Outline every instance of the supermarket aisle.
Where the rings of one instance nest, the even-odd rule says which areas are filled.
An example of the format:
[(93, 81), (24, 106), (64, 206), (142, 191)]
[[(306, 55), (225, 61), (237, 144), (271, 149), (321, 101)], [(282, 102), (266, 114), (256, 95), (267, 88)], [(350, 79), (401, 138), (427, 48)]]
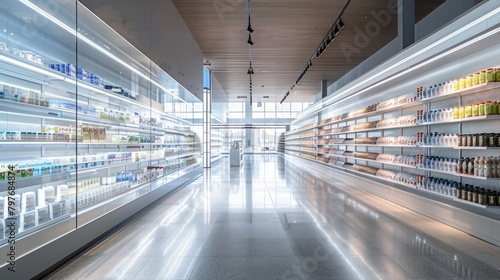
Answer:
[(300, 167), (277, 156), (269, 155), (245, 156), (244, 169), (229, 168), (228, 160), (224, 159), (201, 178), (167, 198), (113, 235), (55, 273), (49, 279), (201, 279), (205, 280), (242, 279), (488, 279), (500, 279), (500, 248), (487, 243), (372, 195), (361, 192), (343, 182), (324, 182), (307, 173)]

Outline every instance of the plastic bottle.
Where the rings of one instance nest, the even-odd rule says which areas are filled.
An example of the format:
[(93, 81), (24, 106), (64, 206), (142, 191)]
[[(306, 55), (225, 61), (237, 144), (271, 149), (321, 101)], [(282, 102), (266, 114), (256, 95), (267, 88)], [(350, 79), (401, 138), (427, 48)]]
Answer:
[(474, 175), (474, 164), (473, 160), (471, 160), (468, 158), (466, 158), (467, 164), (467, 174), (470, 175)]
[(472, 85), (473, 86), (477, 86), (479, 83), (479, 74), (481, 73), (477, 72), (473, 74)]
[(477, 176), (482, 177), (486, 176), (485, 175), (485, 173), (486, 161), (484, 157), (480, 157), (479, 162), (479, 168), (481, 169)]
[[(492, 177), (492, 158), (490, 157), (488, 157), (485, 162), (484, 177)], [(483, 159), (484, 161), (484, 156)]]
[(474, 186), (471, 185), (467, 190), (467, 200), (471, 202), (472, 202), (472, 197), (474, 193)]
[(473, 75), (469, 75), (466, 77), (465, 86), (467, 88), (472, 87), (472, 85)]
[(480, 189), (479, 187), (475, 187), (473, 193), (472, 202), (474, 203), (478, 203), (478, 200)]
[(484, 116), (485, 114), (485, 102), (481, 102), (478, 107), (479, 115), (480, 116)]
[(459, 119), (464, 118), (465, 118), (465, 106), (460, 106), (459, 109)]
[(498, 174), (497, 176), (498, 169), (497, 171), (498, 163), (498, 159), (497, 157), (493, 157), (492, 160), (492, 166), (491, 177), (496, 178), (497, 178)]
[(494, 68), (488, 68), (486, 72), (486, 82), (488, 83), (497, 81), (496, 80), (496, 72)]
[(480, 168), (480, 159), (479, 157), (475, 157), (474, 162), (474, 175), (476, 176), (480, 176), (479, 173), (483, 170), (481, 166)]
[(484, 84), (486, 81), (486, 70), (484, 70), (480, 72), (479, 77), (479, 84)]
[(457, 172), (458, 168), (458, 160), (456, 159), (454, 159), (452, 163), (452, 169), (451, 171), (455, 173)]
[(468, 118), (472, 116), (472, 105), (466, 105), (465, 108), (465, 118)]
[(478, 199), (478, 204), (485, 205), (485, 189), (483, 188), (481, 188), (479, 192)]
[(472, 117), (476, 117), (479, 116), (479, 104), (473, 104), (472, 107)]
[(460, 174), (464, 173), (464, 170), (467, 170), (466, 166), (467, 166), (463, 157), (461, 157), (458, 162), (457, 167), (457, 173), (461, 173)]

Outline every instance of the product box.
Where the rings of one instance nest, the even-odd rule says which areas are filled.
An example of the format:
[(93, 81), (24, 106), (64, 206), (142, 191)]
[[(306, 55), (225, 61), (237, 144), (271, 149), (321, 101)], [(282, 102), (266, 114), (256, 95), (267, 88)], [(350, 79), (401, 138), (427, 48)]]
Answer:
[(0, 196), (0, 219), (4, 219), (7, 215), (5, 214), (8, 213), (6, 210), (7, 207), (6, 206), (8, 203), (6, 198), (2, 196), (1, 198)]
[(56, 198), (55, 194), (55, 190), (53, 186), (48, 186), (40, 189), (38, 189), (38, 205), (42, 206), (47, 205), (51, 203), (55, 202)]
[(34, 192), (26, 192), (22, 194), (22, 207), (21, 212), (24, 213), (26, 213), (35, 210), (36, 206), (36, 196)]
[(34, 210), (29, 212), (21, 214), (20, 217), (20, 227), (19, 232), (25, 231), (35, 227), (37, 224), (37, 211)]
[(82, 129), (83, 141), (84, 143), (88, 143), (91, 142), (92, 135), (91, 132), (91, 128), (88, 126), (82, 126), (81, 129)]
[(49, 214), (52, 220), (53, 219), (57, 218), (61, 216), (62, 216), (62, 203), (58, 201), (53, 203), (52, 203), (48, 205), (49, 207)]
[[(16, 233), (19, 232), (21, 232), (21, 226), (19, 216), (17, 215), (18, 216), (13, 216), (8, 218), (10, 220), (14, 219), (14, 221), (16, 224), (16, 229), (17, 229)], [(7, 226), (10, 221), (8, 222), (7, 218), (5, 219), (3, 220), (4, 230), (4, 237), (6, 237), (10, 236), (10, 228), (7, 227)], [(0, 234), (1, 236), (1, 232)]]
[(4, 220), (2, 219), (0, 219), (0, 240), (5, 238), (5, 230), (6, 232), (5, 227)]
[(104, 127), (101, 127), (97, 128), (98, 132), (98, 141), (102, 143), (106, 143), (107, 142), (106, 133), (106, 129)]
[(98, 143), (99, 141), (99, 131), (97, 127), (90, 127), (91, 138), (91, 142), (94, 143)]
[(139, 137), (141, 136), (136, 136), (128, 135), (127, 143), (132, 144), (136, 144), (140, 143), (141, 138)]
[(45, 206), (40, 206), (36, 208), (37, 216), (38, 217), (37, 221), (37, 225), (39, 225), (49, 221), (51, 219), (50, 214), (49, 208), (46, 204)]
[(113, 135), (112, 138), (112, 143), (128, 143), (128, 139), (127, 135)]

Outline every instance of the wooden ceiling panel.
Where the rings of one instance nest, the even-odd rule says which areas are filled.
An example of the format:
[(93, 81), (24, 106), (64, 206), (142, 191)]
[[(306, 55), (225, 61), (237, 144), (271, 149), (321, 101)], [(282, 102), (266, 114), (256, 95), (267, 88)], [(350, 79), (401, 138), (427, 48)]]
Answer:
[[(253, 102), (262, 101), (262, 96), (270, 96), (270, 101), (279, 102), (295, 81), (345, 4), (347, 0), (251, 0), (252, 38), (252, 65), (255, 72), (252, 76), (253, 84)], [(247, 24), (247, 0), (172, 0), (186, 23), (205, 56), (211, 64), (210, 68), (232, 101), (238, 96), (249, 95), (249, 75), (246, 74), (249, 67), (249, 54)], [(357, 51), (347, 59), (340, 47), (342, 42), (356, 46), (357, 30), (364, 30), (368, 24), (374, 20), (372, 13), (387, 9), (389, 0), (352, 0), (342, 17), (345, 27), (320, 58), (313, 57), (313, 65), (286, 101), (298, 101), (311, 102), (320, 89), (320, 80), (328, 80), (329, 86), (397, 36), (397, 17), (393, 16), (387, 26), (381, 28), (378, 35), (370, 38), (367, 42), (357, 46)], [(416, 16), (417, 22), (445, 0), (416, 0)]]

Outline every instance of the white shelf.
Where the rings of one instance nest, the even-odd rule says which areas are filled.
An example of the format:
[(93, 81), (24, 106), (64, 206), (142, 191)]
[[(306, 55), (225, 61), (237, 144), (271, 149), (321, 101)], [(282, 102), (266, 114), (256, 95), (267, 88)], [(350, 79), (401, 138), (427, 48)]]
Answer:
[(306, 151), (302, 150), (288, 149), (286, 148), (285, 150), (296, 152), (302, 153), (317, 154), (317, 152)]
[(72, 111), (56, 108), (43, 107), (30, 104), (17, 102), (7, 100), (3, 100), (0, 104), (0, 112), (12, 115), (27, 115), (44, 119), (58, 120), (67, 122), (74, 123), (76, 118), (81, 122), (107, 128), (113, 130), (119, 130), (124, 129), (128, 131), (148, 134), (149, 133), (154, 133), (157, 135), (162, 135), (166, 133), (181, 135), (193, 135), (192, 132), (185, 132), (172, 129), (138, 124), (127, 123), (100, 118), (96, 116), (90, 116), (77, 113)]
[(491, 83), (486, 83), (475, 86), (465, 89), (458, 91), (456, 91), (443, 95), (431, 97), (420, 99), (417, 101), (422, 102), (432, 102), (451, 98), (456, 97), (473, 94), (482, 92), (498, 88), (500, 88), (500, 82), (493, 82)]
[[(76, 85), (76, 78), (72, 78), (62, 73), (58, 72), (43, 65), (37, 64), (26, 60), (22, 60), (16, 57), (6, 53), (0, 53), (0, 61), (9, 65), (14, 72), (21, 73), (28, 77), (35, 75), (41, 75), (46, 80), (58, 83), (66, 87), (69, 92), (75, 91)], [(152, 111), (161, 115), (167, 116), (169, 118), (186, 123), (188, 122), (175, 116), (141, 103), (135, 100), (120, 95), (81, 80), (78, 80), (78, 89), (80, 94), (88, 98), (92, 98), (92, 93), (98, 93), (127, 104), (131, 106), (143, 108), (143, 110)], [(88, 90), (87, 93), (84, 89)]]
[(479, 121), (492, 120), (496, 120), (500, 119), (500, 115), (484, 115), (486, 116), (481, 116), (465, 118), (449, 120), (447, 121), (427, 122), (421, 122), (416, 125), (432, 125), (443, 124), (458, 123)]
[(470, 178), (480, 180), (500, 180), (500, 178), (484, 177), (476, 176), (465, 174), (457, 173), (448, 171), (444, 171), (432, 169), (417, 167), (417, 169), (422, 170), (440, 173), (445, 174), (462, 177), (466, 178)]
[(318, 146), (351, 146), (370, 147), (385, 147), (404, 148), (415, 148), (419, 146), (415, 145), (388, 145), (370, 144), (349, 144), (343, 143), (341, 144), (318, 144)]
[(376, 160), (367, 159), (354, 157), (348, 156), (342, 156), (331, 154), (319, 153), (318, 151), (318, 154), (329, 155), (327, 156), (350, 159), (354, 160), (370, 162), (379, 164), (383, 164), (401, 167), (415, 169), (417, 169), (417, 167), (415, 166), (408, 165), (396, 163), (386, 162), (384, 162)]
[(321, 127), (339, 123), (346, 122), (352, 120), (360, 119), (372, 116), (378, 115), (389, 112), (395, 111), (406, 108), (414, 107), (420, 105), (424, 104), (423, 103), (419, 101), (414, 101), (416, 102), (407, 103), (396, 106), (389, 108), (384, 109), (366, 113), (355, 116), (353, 116), (338, 120), (324, 124), (318, 125), (315, 127)]
[(466, 150), (485, 150), (496, 149), (500, 149), (500, 147), (481, 147), (463, 146), (448, 146), (430, 145), (418, 145), (418, 147), (425, 148), (438, 148), (447, 149)]
[(342, 132), (338, 132), (319, 135), (317, 135), (318, 137), (321, 136), (325, 136), (338, 135), (354, 133), (366, 132), (373, 131), (389, 130), (394, 129), (405, 128), (421, 126), (424, 124), (414, 124), (412, 125), (395, 126), (387, 127), (381, 127), (373, 128), (358, 130), (353, 130)]

